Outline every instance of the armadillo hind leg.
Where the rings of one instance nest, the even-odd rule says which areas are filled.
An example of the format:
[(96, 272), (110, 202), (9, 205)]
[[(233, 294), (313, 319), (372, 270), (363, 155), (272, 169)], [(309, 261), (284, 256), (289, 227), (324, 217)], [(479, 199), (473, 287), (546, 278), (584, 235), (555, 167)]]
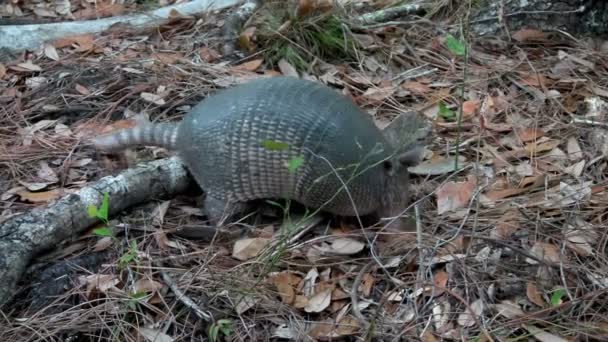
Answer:
[(207, 195), (203, 201), (203, 210), (211, 224), (220, 227), (232, 223), (238, 220), (242, 214), (243, 214), (252, 207), (249, 202), (241, 202), (222, 199)]

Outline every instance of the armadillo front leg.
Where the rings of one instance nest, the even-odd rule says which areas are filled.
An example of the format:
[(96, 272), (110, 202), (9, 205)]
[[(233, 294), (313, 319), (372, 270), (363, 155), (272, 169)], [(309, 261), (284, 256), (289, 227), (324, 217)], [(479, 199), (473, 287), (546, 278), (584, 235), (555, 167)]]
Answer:
[(212, 225), (221, 226), (232, 223), (240, 218), (239, 215), (245, 213), (250, 206), (245, 202), (240, 202), (217, 198), (210, 196), (206, 196), (203, 202), (204, 207), (203, 209), (209, 220)]

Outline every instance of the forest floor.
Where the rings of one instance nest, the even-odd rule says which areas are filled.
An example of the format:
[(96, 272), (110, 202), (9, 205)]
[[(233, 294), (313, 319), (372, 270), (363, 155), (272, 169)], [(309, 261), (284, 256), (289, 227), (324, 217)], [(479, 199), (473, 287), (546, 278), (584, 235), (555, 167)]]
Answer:
[[(531, 30), (511, 31), (511, 39), (448, 36), (449, 15), (434, 21), (417, 18), (339, 31), (338, 44), (317, 45), (292, 30), (292, 40), (286, 37), (293, 22), (278, 20), (286, 31), (268, 33), (260, 22), (253, 22), (240, 41), (249, 51), (243, 59), (222, 56), (224, 13), (191, 18), (176, 18), (170, 23), (143, 33), (118, 28), (99, 35), (84, 34), (58, 41), (0, 64), (0, 222), (141, 162), (174, 154), (161, 148), (140, 148), (114, 155), (99, 154), (83, 142), (94, 132), (100, 133), (131, 125), (142, 116), (156, 121), (178, 120), (196, 103), (220, 89), (256, 78), (281, 74), (317, 80), (341, 91), (374, 117), (379, 126), (386, 125), (398, 113), (414, 110), (433, 125), (433, 137), (423, 162), (412, 170), (412, 206), (417, 222), (413, 229), (388, 229), (360, 226), (346, 220), (322, 218), (295, 239), (281, 239), (294, 217), (268, 209), (262, 224), (248, 223), (246, 233), (195, 239), (173, 234), (176, 228), (205, 226), (205, 218), (191, 196), (152, 201), (110, 218), (108, 231), (97, 226), (39, 258), (19, 287), (19, 295), (3, 313), (0, 334), (5, 341), (64, 340), (170, 341), (201, 340), (263, 341), (277, 339), (302, 340), (361, 340), (375, 336), (376, 340), (539, 341), (608, 340), (608, 253), (606, 160), (608, 137), (605, 117), (608, 112), (608, 43)], [(207, 325), (168, 286), (177, 287), (200, 308), (214, 312), (215, 321)], [(50, 279), (63, 285), (54, 298), (38, 298), (48, 294), (41, 274), (50, 269), (63, 270)], [(333, 15), (327, 31), (316, 31), (310, 37), (335, 38)], [(170, 278), (163, 277), (153, 261), (163, 260)], [(123, 13), (124, 8), (110, 7), (105, 16)], [(312, 8), (322, 13), (318, 18), (328, 19), (326, 9)], [(276, 246), (271, 254), (263, 247)]]

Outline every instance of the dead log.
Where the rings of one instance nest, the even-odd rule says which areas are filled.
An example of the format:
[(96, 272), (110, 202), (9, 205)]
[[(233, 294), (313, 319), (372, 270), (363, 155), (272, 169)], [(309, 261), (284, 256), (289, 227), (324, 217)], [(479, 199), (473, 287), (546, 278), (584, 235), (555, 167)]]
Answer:
[(24, 214), (10, 218), (0, 226), (0, 298), (0, 307), (7, 303), (13, 294), (17, 283), (32, 258), (56, 246), (65, 239), (78, 235), (97, 222), (96, 218), (89, 217), (87, 209), (89, 205), (100, 206), (106, 192), (109, 196), (109, 217), (130, 207), (157, 198), (169, 198), (196, 187), (185, 166), (177, 156), (139, 165), (116, 176), (107, 176), (97, 182), (44, 207), (36, 208)]
[(42, 24), (0, 26), (0, 51), (6, 51), (10, 53), (18, 52), (25, 49), (39, 49), (43, 43), (72, 35), (103, 32), (116, 24), (122, 24), (131, 26), (137, 29), (142, 29), (161, 25), (169, 21), (174, 12), (187, 16), (199, 14), (209, 11), (223, 9), (238, 4), (242, 0), (192, 0), (194, 1), (163, 7), (146, 13), (105, 18), (94, 20)]

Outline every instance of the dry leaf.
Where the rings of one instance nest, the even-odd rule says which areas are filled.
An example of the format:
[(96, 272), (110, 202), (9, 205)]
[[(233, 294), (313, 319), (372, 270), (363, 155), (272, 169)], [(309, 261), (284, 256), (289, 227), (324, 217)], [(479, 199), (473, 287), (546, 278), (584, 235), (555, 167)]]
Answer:
[(527, 129), (518, 130), (516, 131), (517, 136), (521, 139), (522, 142), (529, 142), (534, 141), (545, 135), (545, 132), (540, 129), (536, 128), (525, 128)]
[(547, 41), (547, 33), (539, 30), (533, 29), (522, 29), (513, 33), (512, 36), (513, 39), (519, 42), (542, 41)]
[(91, 93), (91, 91), (84, 86), (80, 84), (77, 83), (75, 86), (75, 90), (82, 95), (90, 95)]
[(437, 297), (443, 294), (445, 291), (449, 277), (447, 272), (443, 271), (439, 271), (434, 274), (433, 278), (433, 282), (435, 286), (430, 286), (425, 289), (426, 295), (432, 295), (433, 297)]
[(261, 238), (252, 238), (248, 239), (237, 240), (233, 248), (232, 256), (238, 260), (243, 261), (253, 258), (258, 255), (259, 252), (264, 249), (264, 247), (270, 243), (271, 239)]
[(375, 87), (371, 87), (366, 90), (361, 96), (361, 98), (365, 99), (367, 103), (377, 103), (385, 101), (388, 98), (395, 92), (395, 86), (390, 86), (381, 88)]
[(470, 306), (471, 310), (467, 307), (465, 312), (460, 314), (458, 318), (458, 325), (465, 327), (470, 327), (476, 324), (476, 320), (475, 318), (480, 316), (483, 312), (484, 306), (483, 300), (481, 298), (474, 301)]
[(579, 178), (582, 174), (584, 170), (586, 164), (585, 160), (580, 160), (580, 161), (574, 164), (569, 166), (564, 169), (564, 173), (568, 174), (576, 178)]
[(420, 337), (422, 342), (437, 342), (439, 341), (432, 332), (431, 329), (425, 329), (425, 330), (421, 337)]
[(233, 67), (233, 69), (237, 70), (246, 71), (250, 71), (252, 72), (256, 70), (262, 65), (263, 61), (263, 59), (256, 59), (249, 61)]
[[(536, 242), (533, 246), (530, 251), (531, 254), (544, 261), (549, 263), (553, 263), (558, 264), (561, 260), (560, 255), (561, 257), (560, 251), (558, 247), (552, 244), (544, 242)], [(538, 264), (538, 261), (526, 257), (526, 261), (530, 264)]]
[(480, 107), (481, 102), (478, 100), (470, 100), (463, 102), (462, 107), (463, 114), (465, 117), (469, 117), (475, 115)]
[(272, 277), (273, 283), (277, 289), (281, 298), (282, 302), (286, 304), (293, 304), (296, 295), (295, 288), (303, 279), (299, 276), (290, 272), (282, 272)]
[(400, 87), (407, 90), (411, 91), (412, 93), (416, 93), (422, 95), (428, 94), (432, 91), (430, 87), (426, 84), (420, 82), (414, 81), (409, 81), (401, 84)]
[(467, 207), (476, 187), (476, 180), (474, 176), (469, 176), (466, 182), (448, 182), (442, 185), (436, 192), (437, 200), (437, 206), (438, 214), (442, 214), (453, 210)]
[(57, 51), (55, 47), (56, 46), (54, 46), (50, 44), (44, 44), (44, 55), (50, 59), (56, 61), (57, 61), (60, 59)]
[(332, 241), (330, 247), (324, 250), (324, 252), (341, 255), (350, 255), (358, 253), (365, 248), (365, 244), (357, 240), (349, 238), (337, 238)]
[(432, 311), (433, 314), (432, 319), (435, 326), (435, 329), (439, 331), (445, 329), (450, 322), (451, 304), (447, 301), (442, 301), (444, 302), (437, 303), (433, 306)]
[(161, 63), (166, 64), (174, 64), (177, 62), (181, 61), (183, 58), (183, 54), (181, 53), (172, 53), (162, 52), (158, 52), (153, 54), (153, 57), (160, 61)]
[(523, 316), (524, 312), (521, 310), (520, 306), (513, 302), (508, 300), (504, 300), (500, 302), (502, 303), (491, 305), (498, 313), (498, 314), (510, 319), (516, 318), (518, 316)]
[(317, 293), (310, 298), (309, 299), (307, 304), (304, 308), (305, 311), (309, 313), (316, 312), (316, 313), (321, 312), (329, 306), (331, 302), (331, 295), (333, 289), (329, 288), (324, 290)]
[(349, 315), (340, 320), (334, 332), (334, 336), (337, 337), (352, 335), (358, 332), (360, 328), (360, 322), (353, 317)]
[(243, 313), (252, 308), (261, 300), (259, 297), (255, 297), (248, 295), (243, 296), (245, 297), (239, 298), (235, 310), (238, 315), (244, 314)]
[(569, 342), (569, 340), (560, 337), (542, 330), (539, 328), (535, 326), (531, 325), (524, 325), (524, 326), (530, 333), (532, 335), (539, 341), (542, 342)]
[(26, 187), (22, 186), (18, 186), (10, 189), (5, 192), (0, 196), (0, 200), (2, 201), (6, 201), (11, 198), (18, 195), (21, 191), (22, 192), (26, 190)]
[(113, 242), (113, 238), (111, 237), (103, 237), (96, 242), (93, 248), (93, 251), (97, 252), (105, 250), (111, 246), (112, 246)]
[(35, 72), (42, 71), (42, 69), (40, 66), (33, 64), (31, 60), (25, 61), (27, 62), (17, 64), (16, 66), (11, 66), (10, 68), (17, 71), (28, 72)]
[(5, 76), (7, 71), (6, 70), (6, 66), (5, 68), (4, 64), (0, 63), (0, 79), (1, 79)]
[(535, 143), (527, 144), (524, 149), (528, 154), (529, 155), (533, 155), (544, 152), (553, 150), (554, 148), (558, 146), (560, 142), (556, 140), (550, 140), (540, 143)]
[(174, 340), (175, 339), (159, 330), (143, 327), (142, 328), (141, 326), (137, 328), (139, 332), (147, 341), (154, 342), (173, 342)]
[[(55, 183), (59, 181), (59, 179), (57, 175), (54, 170), (50, 168), (50, 167), (46, 162), (42, 161), (39, 164), (39, 168), (36, 173), (38, 178), (39, 178), (51, 184)], [(28, 189), (34, 191), (36, 190)]]
[(137, 281), (136, 281), (134, 285), (134, 291), (137, 292), (144, 292), (148, 293), (152, 292), (157, 291), (163, 288), (163, 284), (160, 283), (156, 281), (149, 279), (141, 279)]
[(514, 232), (515, 233), (520, 227), (519, 222), (520, 214), (519, 210), (515, 209), (511, 209), (506, 212), (503, 215), (497, 222), (496, 226), (491, 230), (490, 237), (500, 240), (508, 240)]
[(79, 277), (81, 284), (86, 284), (87, 288), (86, 292), (88, 298), (93, 290), (99, 291), (102, 293), (107, 293), (108, 290), (112, 289), (119, 290), (114, 287), (121, 282), (115, 275), (91, 274), (93, 275), (81, 276)]
[(80, 35), (76, 35), (68, 37), (61, 38), (53, 41), (53, 45), (57, 48), (61, 48), (70, 46), (75, 47), (77, 52), (83, 52), (91, 50), (94, 46), (94, 36), (91, 34), (84, 34)]
[(153, 103), (157, 105), (163, 105), (166, 103), (164, 99), (160, 96), (156, 94), (146, 92), (142, 92), (140, 95), (142, 99), (146, 100), (148, 102)]
[(571, 161), (575, 161), (578, 160), (583, 157), (582, 151), (580, 146), (576, 138), (574, 137), (570, 137), (567, 142), (567, 149), (568, 157)]
[(420, 175), (440, 175), (457, 171), (457, 168), (461, 168), (465, 167), (468, 163), (464, 156), (459, 156), (456, 164), (456, 160), (452, 157), (448, 158), (442, 157), (437, 158), (433, 158), (430, 160), (422, 162), (413, 167), (409, 167), (408, 170), (410, 173)]
[(293, 66), (288, 62), (284, 59), (281, 59), (278, 63), (279, 70), (280, 70), (282, 74), (286, 76), (290, 76), (298, 78), (300, 76), (299, 75), (295, 67)]
[(53, 189), (53, 190), (41, 192), (31, 192), (27, 191), (19, 192), (18, 195), (20, 196), (21, 200), (30, 202), (35, 203), (47, 203), (61, 197), (66, 190), (62, 191), (59, 189)]
[(363, 297), (369, 297), (371, 294), (372, 289), (375, 282), (375, 278), (369, 273), (367, 273), (363, 276), (360, 287), (362, 292)]
[(594, 254), (594, 250), (591, 244), (597, 242), (597, 234), (593, 231), (589, 230), (573, 229), (569, 229), (565, 234), (567, 240), (565, 245), (581, 256), (590, 256)]
[(216, 51), (207, 47), (202, 47), (199, 51), (199, 55), (204, 62), (208, 63), (212, 63), (216, 61), (221, 57), (219, 53)]
[(545, 306), (545, 302), (542, 297), (536, 285), (532, 282), (528, 282), (526, 291), (527, 297), (530, 301), (531, 302), (539, 306), (539, 307), (544, 308)]

